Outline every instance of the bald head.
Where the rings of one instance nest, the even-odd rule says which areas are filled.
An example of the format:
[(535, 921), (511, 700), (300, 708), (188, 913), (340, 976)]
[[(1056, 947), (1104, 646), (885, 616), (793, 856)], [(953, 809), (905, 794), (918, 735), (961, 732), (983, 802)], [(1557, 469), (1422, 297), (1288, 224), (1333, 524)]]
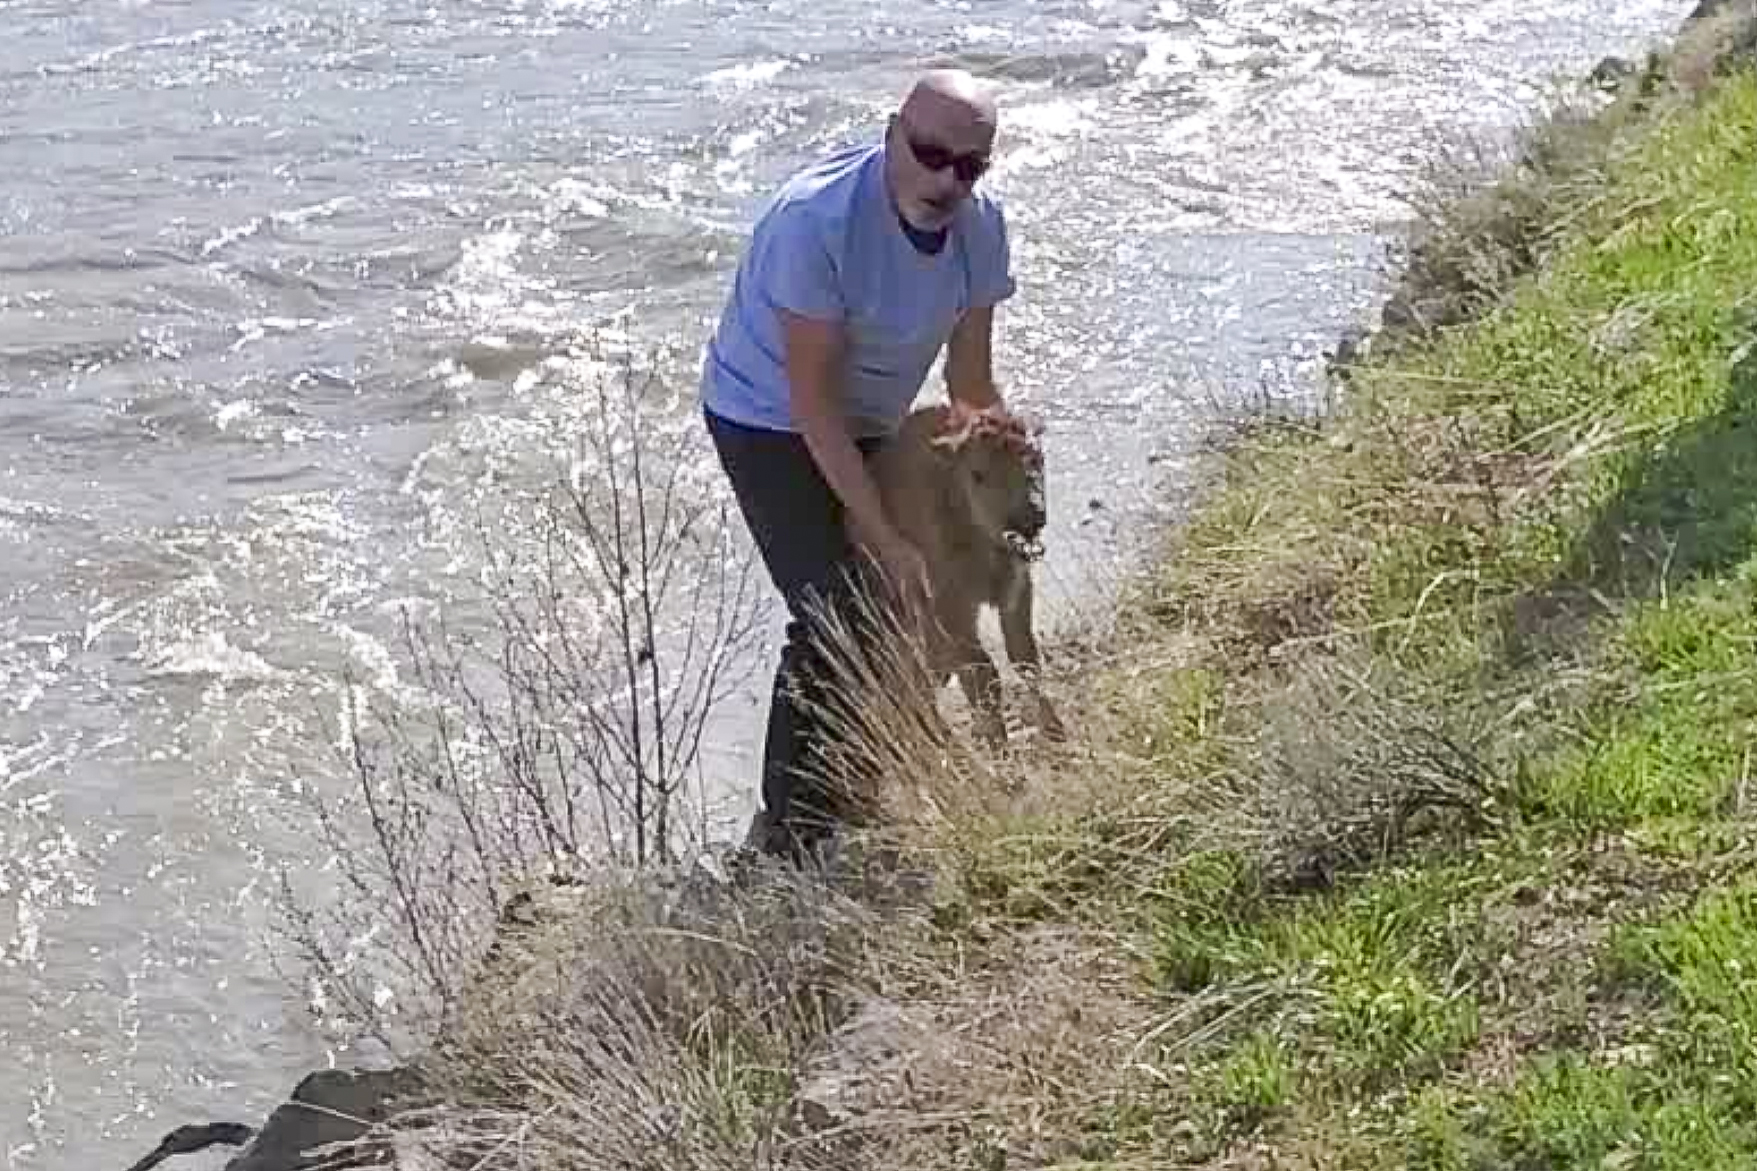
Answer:
[(991, 93), (968, 72), (955, 69), (941, 69), (928, 72), (919, 77), (904, 99), (899, 112), (908, 125), (925, 133), (941, 134), (978, 135), (986, 142), (992, 139), (998, 120), (995, 102)]
[(987, 88), (964, 70), (944, 69), (928, 72), (917, 79), (892, 118), (887, 171), (894, 201), (903, 217), (919, 229), (934, 230), (945, 227), (986, 168), (996, 135), (998, 122), (995, 100)]

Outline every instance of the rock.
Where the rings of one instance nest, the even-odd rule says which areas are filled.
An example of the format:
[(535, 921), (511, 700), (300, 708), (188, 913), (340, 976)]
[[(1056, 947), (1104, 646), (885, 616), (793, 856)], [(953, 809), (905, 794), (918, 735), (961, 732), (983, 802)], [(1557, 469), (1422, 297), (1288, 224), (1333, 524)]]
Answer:
[(1588, 81), (1596, 87), (1605, 90), (1613, 90), (1619, 87), (1624, 81), (1638, 73), (1639, 67), (1626, 59), (1618, 56), (1607, 56), (1598, 62), (1589, 75)]
[(1757, 59), (1757, 0), (1701, 0), (1681, 25), (1671, 58), (1671, 74), (1688, 89), (1698, 90), (1713, 76), (1724, 75)]
[(795, 1099), (799, 1126), (806, 1133), (832, 1130), (859, 1114), (874, 1083), (882, 1081), (907, 1051), (909, 1035), (922, 1031), (907, 1018), (902, 1008), (889, 1000), (875, 999), (868, 1002), (821, 1044), (804, 1067)]
[(150, 1171), (169, 1158), (180, 1155), (197, 1153), (215, 1145), (243, 1146), (250, 1141), (255, 1132), (250, 1126), (238, 1123), (220, 1122), (181, 1126), (170, 1132), (152, 1152), (131, 1167), (129, 1171)]
[(321, 1165), (327, 1168), (389, 1166), (383, 1161), (335, 1162), (316, 1154), (327, 1145), (362, 1138), (374, 1124), (385, 1121), (394, 1105), (418, 1095), (421, 1082), (412, 1070), (401, 1068), (382, 1071), (323, 1070), (310, 1074), (297, 1085), (289, 1100), (276, 1109), (248, 1146), (225, 1166), (225, 1171), (308, 1171)]
[(1685, 18), (1684, 25), (1689, 25), (1715, 18), (1743, 0), (1699, 0), (1698, 6)]
[(795, 1097), (796, 1131), (801, 1136), (840, 1129), (856, 1118), (872, 1116), (903, 1100), (912, 1068), (951, 1067), (955, 1040), (943, 1035), (930, 1009), (919, 1006), (905, 1006), (882, 997), (872, 997), (861, 1003), (845, 1022), (821, 1042), (803, 1064)]

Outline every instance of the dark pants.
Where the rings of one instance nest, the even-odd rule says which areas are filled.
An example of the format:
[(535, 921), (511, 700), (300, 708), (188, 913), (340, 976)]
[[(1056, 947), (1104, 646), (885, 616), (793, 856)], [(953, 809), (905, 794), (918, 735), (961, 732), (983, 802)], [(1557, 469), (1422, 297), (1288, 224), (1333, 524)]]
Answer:
[[(836, 799), (825, 782), (819, 753), (827, 747), (828, 730), (811, 705), (823, 702), (824, 659), (815, 644), (812, 606), (834, 608), (843, 616), (844, 628), (855, 635), (855, 648), (870, 645), (871, 628), (847, 605), (872, 577), (844, 525), (843, 508), (798, 434), (745, 427), (705, 410), (706, 424), (752, 537), (789, 613), (785, 642), (773, 682), (764, 748), (759, 848), (797, 858), (828, 831), (836, 818)], [(878, 441), (856, 441), (862, 453), (870, 458)]]

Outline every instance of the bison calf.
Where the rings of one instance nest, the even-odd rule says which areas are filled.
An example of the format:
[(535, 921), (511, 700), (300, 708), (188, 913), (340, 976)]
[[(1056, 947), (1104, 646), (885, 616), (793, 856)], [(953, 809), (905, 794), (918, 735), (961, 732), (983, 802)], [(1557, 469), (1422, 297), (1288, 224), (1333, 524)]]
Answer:
[(916, 408), (871, 464), (890, 523), (920, 550), (926, 562), (934, 600), (922, 633), (928, 669), (935, 692), (955, 675), (974, 712), (978, 735), (993, 748), (1006, 742), (998, 669), (977, 635), (981, 607), (991, 605), (998, 611), (1006, 655), (1027, 685), (1033, 723), (1046, 738), (1065, 739), (1065, 729), (1040, 685), (1040, 653), (1035, 634), (1032, 563), (1040, 553), (1039, 539), (1047, 520), (1043, 460), (1036, 428), (998, 408), (975, 410), (954, 404)]

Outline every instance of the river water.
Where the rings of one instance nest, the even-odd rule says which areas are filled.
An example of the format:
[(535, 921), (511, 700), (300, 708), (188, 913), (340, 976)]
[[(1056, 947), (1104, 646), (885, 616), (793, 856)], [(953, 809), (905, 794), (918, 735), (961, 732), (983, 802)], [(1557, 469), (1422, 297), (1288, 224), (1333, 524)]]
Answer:
[[(555, 340), (586, 327), (671, 343), (684, 389), (753, 210), (770, 185), (812, 154), (873, 133), (916, 68), (959, 62), (998, 80), (1004, 105), (1002, 155), (990, 181), (1011, 212), (1020, 294), (1002, 313), (999, 365), (1009, 392), (1049, 421), (1053, 503), (1045, 608), (1068, 614), (1128, 555), (1130, 529), (1174, 499), (1205, 412), (1270, 385), (1308, 387), (1322, 348), (1372, 311), (1384, 238), (1414, 168), (1450, 133), (1513, 126), (1560, 73), (1580, 73), (1605, 53), (1635, 53), (1676, 26), (1690, 0), (1084, 0), (855, 3), (795, 0), (0, 0), (0, 524), (0, 1140), (4, 1168), (122, 1168), (186, 1120), (260, 1117), (301, 1073), (332, 1058), (298, 987), (277, 974), (263, 922), (274, 870), (311, 847), (270, 831), (303, 754), (321, 751), (307, 713), (343, 667), (383, 674), (399, 599), (456, 601), (462, 627), (482, 619), (450, 543), (497, 475), (550, 459), (583, 409), (576, 387), (529, 372)], [(753, 799), (755, 703), (707, 758), (729, 824)], [(515, 360), (476, 361), (505, 340)]]

